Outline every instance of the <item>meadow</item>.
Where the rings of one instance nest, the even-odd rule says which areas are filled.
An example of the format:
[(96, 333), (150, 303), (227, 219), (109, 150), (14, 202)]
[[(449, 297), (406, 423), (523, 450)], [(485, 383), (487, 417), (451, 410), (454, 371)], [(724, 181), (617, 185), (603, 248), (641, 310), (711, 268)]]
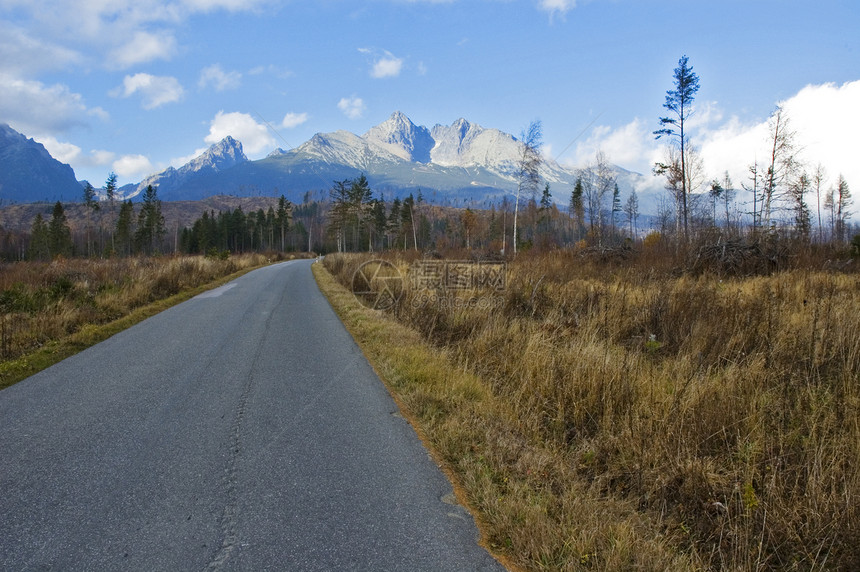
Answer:
[(24, 262), (0, 263), (0, 388), (10, 385), (39, 370), (148, 316), (188, 297), (199, 290), (231, 276), (266, 264), (270, 260), (262, 254), (244, 254), (227, 257), (179, 256), (114, 258), (59, 258), (51, 262)]
[[(439, 290), (431, 300), (409, 287), (388, 313), (363, 308), (347, 295), (358, 267), (380, 255), (328, 255), (324, 266), (342, 285), (334, 304), (417, 428), (462, 489), (463, 499), (476, 514), (491, 548), (518, 568), (530, 570), (860, 570), (860, 274), (815, 258), (765, 272), (720, 272), (678, 264), (676, 259), (634, 253), (607, 258), (569, 250), (522, 254), (508, 265), (504, 292)], [(381, 255), (407, 278), (415, 255)], [(468, 299), (493, 299), (492, 305), (468, 303)]]

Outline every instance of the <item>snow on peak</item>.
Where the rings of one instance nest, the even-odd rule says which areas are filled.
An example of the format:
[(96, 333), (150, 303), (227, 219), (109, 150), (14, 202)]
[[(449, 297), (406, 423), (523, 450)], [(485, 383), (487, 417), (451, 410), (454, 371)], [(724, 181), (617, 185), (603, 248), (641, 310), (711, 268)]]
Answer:
[(378, 146), (401, 159), (423, 163), (430, 163), (430, 151), (435, 143), (426, 127), (416, 126), (406, 115), (399, 111), (395, 111), (386, 121), (370, 129), (362, 137), (365, 141)]
[(243, 151), (242, 144), (231, 136), (227, 136), (219, 142), (214, 144), (205, 152), (180, 169), (195, 172), (205, 169), (220, 171), (227, 169), (248, 160)]

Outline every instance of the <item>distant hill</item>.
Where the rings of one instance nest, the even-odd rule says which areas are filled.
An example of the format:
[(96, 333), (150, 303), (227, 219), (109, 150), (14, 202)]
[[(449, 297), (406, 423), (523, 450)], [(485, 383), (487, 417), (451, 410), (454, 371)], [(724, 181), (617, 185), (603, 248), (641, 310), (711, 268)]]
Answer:
[(53, 158), (42, 144), (27, 138), (6, 124), (0, 124), (0, 204), (23, 203), (42, 201), (69, 201), (80, 200), (83, 190), (82, 186), (76, 179), (73, 169), (67, 164), (62, 163)]

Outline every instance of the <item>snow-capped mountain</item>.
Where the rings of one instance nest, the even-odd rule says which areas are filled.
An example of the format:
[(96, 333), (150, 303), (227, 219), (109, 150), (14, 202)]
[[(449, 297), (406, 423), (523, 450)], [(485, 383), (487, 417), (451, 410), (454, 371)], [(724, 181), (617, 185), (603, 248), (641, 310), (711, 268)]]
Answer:
[[(240, 144), (229, 137), (187, 165), (177, 170), (169, 169), (145, 180), (134, 188), (139, 193), (149, 184), (158, 185), (159, 196), (164, 200), (194, 200), (217, 194), (277, 196), (283, 194), (293, 201), (300, 201), (308, 191), (325, 197), (335, 181), (366, 175), (374, 191), (383, 193), (387, 198), (407, 195), (420, 189), (428, 200), (445, 203), (461, 201), (496, 201), (516, 192), (518, 164), (524, 147), (516, 137), (494, 128), (486, 128), (461, 118), (448, 125), (436, 125), (431, 129), (416, 125), (402, 112), (396, 111), (386, 120), (360, 135), (343, 130), (327, 133), (318, 133), (301, 145), (291, 150), (276, 149), (262, 160), (248, 161), (241, 152)], [(545, 157), (541, 169), (542, 178), (551, 185), (551, 192), (560, 204), (566, 205), (577, 177), (576, 171)], [(625, 195), (641, 176), (618, 168), (619, 185)]]
[(43, 145), (27, 137), (13, 129), (8, 125), (0, 123), (0, 203), (16, 202), (61, 201), (80, 200), (83, 192), (82, 186), (76, 179), (73, 169), (68, 165), (53, 158)]
[(189, 180), (214, 175), (248, 161), (248, 157), (244, 154), (242, 144), (231, 136), (227, 136), (219, 142), (210, 146), (206, 151), (178, 169), (170, 167), (159, 173), (151, 175), (138, 184), (127, 185), (121, 188), (119, 193), (122, 198), (132, 198), (143, 192), (149, 184), (157, 188), (159, 193), (163, 197), (182, 187)]
[(435, 146), (435, 139), (427, 128), (417, 126), (403, 113), (395, 111), (388, 120), (370, 129), (362, 138), (370, 144), (379, 147), (396, 156), (407, 161), (422, 163), (430, 163), (432, 159), (432, 152)]
[[(125, 199), (137, 196), (149, 185), (155, 186), (162, 201), (197, 200), (215, 195), (254, 196), (285, 196), (292, 201), (300, 203), (308, 191), (325, 198), (335, 181), (366, 175), (375, 193), (383, 193), (386, 198), (401, 197), (420, 190), (429, 201), (444, 203), (499, 201), (503, 196), (513, 197), (517, 187), (517, 165), (523, 150), (522, 143), (515, 137), (497, 129), (486, 128), (461, 118), (448, 125), (436, 125), (431, 129), (416, 125), (402, 112), (394, 112), (389, 118), (360, 136), (344, 130), (318, 134), (292, 150), (276, 149), (263, 159), (251, 161), (245, 156), (240, 142), (231, 137), (226, 137), (180, 168), (171, 167), (118, 190), (118, 196)], [(82, 190), (69, 166), (54, 161), (42, 146), (4, 126), (0, 127), (0, 199), (24, 202), (48, 199), (79, 200)], [(551, 193), (559, 204), (566, 205), (577, 176), (577, 172), (544, 157), (540, 175), (551, 185)], [(618, 183), (624, 195), (641, 183), (642, 176), (617, 167)], [(65, 183), (41, 182), (42, 188), (51, 190), (31, 192), (33, 182), (53, 171), (62, 171)], [(26, 190), (10, 196), (13, 183)], [(643, 213), (649, 200), (640, 195)], [(54, 162), (50, 168), (42, 166), (46, 158)], [(25, 157), (17, 164), (8, 157)], [(20, 164), (32, 165), (26, 168), (13, 166)]]

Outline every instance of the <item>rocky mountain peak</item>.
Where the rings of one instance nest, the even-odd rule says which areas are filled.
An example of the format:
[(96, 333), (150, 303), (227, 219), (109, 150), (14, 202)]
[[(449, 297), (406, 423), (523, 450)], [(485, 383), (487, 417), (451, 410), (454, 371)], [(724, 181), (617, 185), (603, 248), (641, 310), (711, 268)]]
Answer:
[(406, 115), (399, 111), (395, 111), (386, 121), (370, 129), (362, 137), (368, 142), (379, 146), (396, 156), (408, 161), (413, 161), (421, 163), (430, 163), (430, 152), (434, 145), (433, 139), (428, 129), (422, 126), (416, 126)]
[(78, 200), (83, 188), (76, 180), (74, 172), (70, 166), (53, 158), (43, 145), (25, 136), (6, 124), (0, 123), (0, 201), (29, 202), (40, 200)]
[(198, 171), (202, 169), (209, 169), (217, 171), (228, 169), (240, 163), (248, 161), (248, 157), (244, 154), (242, 144), (231, 136), (228, 136), (217, 143), (210, 146), (209, 149), (186, 165), (190, 171)]

